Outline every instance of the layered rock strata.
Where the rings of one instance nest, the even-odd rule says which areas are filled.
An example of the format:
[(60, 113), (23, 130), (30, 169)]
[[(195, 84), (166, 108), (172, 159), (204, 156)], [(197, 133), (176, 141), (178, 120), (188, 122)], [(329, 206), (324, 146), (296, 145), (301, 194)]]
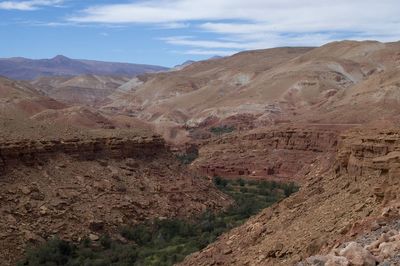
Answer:
[(243, 177), (274, 179), (286, 181), (291, 180), (298, 181), (309, 171), (309, 167), (320, 157), (328, 153), (334, 153), (336, 149), (337, 143), (338, 130), (324, 129), (284, 128), (285, 129), (263, 130), (258, 130), (242, 134), (232, 134), (228, 136), (208, 142), (201, 146), (199, 159), (194, 162), (193, 166), (202, 173), (209, 176), (219, 176), (236, 178)]

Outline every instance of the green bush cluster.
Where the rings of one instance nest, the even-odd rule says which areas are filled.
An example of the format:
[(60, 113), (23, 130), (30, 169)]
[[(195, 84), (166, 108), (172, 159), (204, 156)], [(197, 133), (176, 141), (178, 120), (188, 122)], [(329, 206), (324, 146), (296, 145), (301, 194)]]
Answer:
[(216, 127), (212, 127), (210, 128), (210, 132), (216, 135), (221, 135), (233, 132), (234, 130), (235, 132), (235, 128), (234, 126), (230, 126), (224, 125), (222, 126)]
[(91, 242), (88, 238), (77, 244), (70, 243), (57, 239), (52, 239), (40, 247), (28, 251), (25, 258), (18, 265), (36, 266), (40, 265), (53, 266), (61, 265), (74, 266), (82, 265), (87, 266), (104, 266), (113, 265), (117, 266), (138, 265), (152, 265), (156, 266), (172, 265), (183, 260), (188, 255), (205, 247), (214, 241), (221, 234), (243, 223), (251, 216), (257, 213), (262, 209), (280, 200), (297, 190), (296, 184), (287, 184), (263, 181), (247, 181), (243, 179), (231, 180), (216, 177), (212, 180), (218, 188), (233, 197), (236, 203), (223, 212), (218, 214), (208, 211), (193, 221), (187, 221), (175, 219), (165, 220), (157, 220), (132, 227), (126, 226), (120, 227), (119, 234), (130, 241), (124, 244), (113, 240), (107, 235), (101, 237), (98, 242)]
[(198, 153), (196, 153), (192, 152), (194, 153), (189, 153), (177, 155), (177, 158), (181, 163), (186, 164), (190, 164), (195, 160), (198, 158)]

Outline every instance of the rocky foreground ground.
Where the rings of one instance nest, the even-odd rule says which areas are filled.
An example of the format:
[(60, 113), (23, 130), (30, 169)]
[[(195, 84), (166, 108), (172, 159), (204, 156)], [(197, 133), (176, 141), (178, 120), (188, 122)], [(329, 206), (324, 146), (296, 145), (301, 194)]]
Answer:
[[(297, 266), (313, 266), (318, 265), (333, 266), (337, 265), (341, 266), (356, 265), (374, 266), (376, 265), (383, 266), (400, 265), (400, 220), (396, 220), (388, 223), (382, 220), (378, 223), (374, 223), (370, 231), (360, 236), (354, 241), (342, 244), (338, 247), (331, 250), (330, 254), (313, 256), (297, 264)], [(383, 217), (388, 215), (387, 211), (394, 211), (387, 208), (383, 214)], [(400, 205), (395, 208), (400, 211)]]

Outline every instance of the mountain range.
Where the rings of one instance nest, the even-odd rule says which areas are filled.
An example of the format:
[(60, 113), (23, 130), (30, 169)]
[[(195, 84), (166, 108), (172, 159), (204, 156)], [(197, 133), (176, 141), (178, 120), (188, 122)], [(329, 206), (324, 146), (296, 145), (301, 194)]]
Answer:
[(166, 67), (150, 65), (138, 64), (122, 63), (108, 62), (89, 60), (72, 59), (62, 55), (58, 55), (50, 59), (39, 59), (37, 60), (20, 57), (8, 58), (4, 58), (0, 59), (0, 75), (13, 79), (20, 80), (32, 80), (42, 76), (73, 76), (86, 74), (101, 75), (132, 76), (145, 73), (164, 71), (168, 69)]

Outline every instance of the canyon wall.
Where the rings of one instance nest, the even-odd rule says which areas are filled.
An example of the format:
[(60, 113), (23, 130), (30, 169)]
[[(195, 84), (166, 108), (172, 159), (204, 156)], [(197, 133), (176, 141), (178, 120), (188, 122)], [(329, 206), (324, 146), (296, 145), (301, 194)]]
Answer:
[(131, 138), (123, 137), (106, 137), (78, 138), (50, 140), (25, 140), (11, 141), (0, 143), (0, 169), (4, 169), (7, 165), (18, 163), (33, 164), (38, 161), (47, 159), (52, 157), (56, 154), (63, 153), (79, 159), (112, 158), (141, 158), (155, 156), (166, 152), (166, 146), (164, 141), (161, 137), (155, 136), (148, 137), (146, 136), (136, 136)]
[(281, 128), (282, 129), (264, 130), (256, 130), (249, 133), (239, 134), (235, 133), (203, 144), (200, 149), (200, 156), (192, 165), (202, 173), (209, 176), (219, 176), (236, 178), (241, 177), (274, 179), (286, 181), (291, 180), (298, 180), (308, 172), (311, 165), (321, 156), (334, 153), (336, 149), (339, 130), (329, 129)]

